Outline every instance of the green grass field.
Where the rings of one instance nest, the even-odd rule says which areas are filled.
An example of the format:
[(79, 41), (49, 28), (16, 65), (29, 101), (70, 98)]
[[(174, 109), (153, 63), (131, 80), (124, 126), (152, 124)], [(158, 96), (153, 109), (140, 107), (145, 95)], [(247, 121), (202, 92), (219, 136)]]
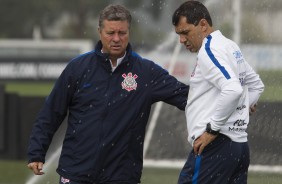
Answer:
[[(260, 71), (258, 72), (265, 85), (265, 90), (260, 99), (262, 101), (282, 101), (282, 71), (278, 70), (274, 70), (276, 71)], [(37, 96), (45, 96), (49, 94), (54, 84), (53, 82), (40, 82), (37, 81), (33, 82), (9, 82), (5, 83), (5, 85), (6, 91), (11, 92), (15, 92), (21, 95), (30, 96), (36, 95)]]
[(47, 96), (50, 92), (53, 87), (54, 83), (52, 82), (37, 82), (39, 81), (33, 82), (21, 82), (17, 81), (15, 82), (8, 82), (3, 85), (5, 85), (5, 89), (7, 92), (14, 93), (18, 93), (19, 95), (28, 96)]
[(280, 70), (277, 70), (273, 71), (259, 71), (260, 76), (265, 85), (265, 90), (260, 99), (262, 101), (282, 101), (282, 71)]
[[(26, 161), (16, 161), (0, 160), (0, 184), (22, 184), (26, 183), (29, 178), (32, 177), (32, 173), (26, 166)], [(142, 184), (176, 184), (177, 182), (178, 176), (180, 169), (156, 168), (144, 168), (142, 179)], [(282, 174), (257, 173), (249, 173), (248, 184), (282, 184)], [(38, 184), (58, 184), (58, 176), (55, 172), (55, 166), (50, 170), (46, 172), (46, 177), (43, 179), (38, 181)]]

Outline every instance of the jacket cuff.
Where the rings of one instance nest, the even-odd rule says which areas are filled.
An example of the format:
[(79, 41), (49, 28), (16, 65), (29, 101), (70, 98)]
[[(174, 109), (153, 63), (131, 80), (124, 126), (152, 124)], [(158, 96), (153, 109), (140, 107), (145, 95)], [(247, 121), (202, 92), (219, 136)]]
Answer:
[(40, 162), (45, 163), (45, 159), (39, 158), (32, 158), (28, 160), (28, 163), (36, 162)]

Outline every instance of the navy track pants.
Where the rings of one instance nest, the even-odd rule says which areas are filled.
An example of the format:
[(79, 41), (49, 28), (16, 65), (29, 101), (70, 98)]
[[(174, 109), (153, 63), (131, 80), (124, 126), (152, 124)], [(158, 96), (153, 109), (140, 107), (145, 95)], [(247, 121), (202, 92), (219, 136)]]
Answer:
[(247, 177), (250, 160), (249, 147), (247, 142), (241, 143), (231, 141), (231, 139), (224, 135), (220, 134), (214, 141), (207, 145), (201, 155), (195, 155), (192, 149), (185, 164), (179, 176), (178, 184), (247, 184)]

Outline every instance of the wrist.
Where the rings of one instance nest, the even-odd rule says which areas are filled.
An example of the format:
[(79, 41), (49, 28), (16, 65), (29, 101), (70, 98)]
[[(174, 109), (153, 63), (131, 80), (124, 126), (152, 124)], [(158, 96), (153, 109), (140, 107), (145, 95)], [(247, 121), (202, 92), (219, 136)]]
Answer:
[(212, 135), (218, 135), (219, 134), (219, 130), (217, 131), (212, 129), (211, 125), (209, 122), (206, 127), (206, 132)]

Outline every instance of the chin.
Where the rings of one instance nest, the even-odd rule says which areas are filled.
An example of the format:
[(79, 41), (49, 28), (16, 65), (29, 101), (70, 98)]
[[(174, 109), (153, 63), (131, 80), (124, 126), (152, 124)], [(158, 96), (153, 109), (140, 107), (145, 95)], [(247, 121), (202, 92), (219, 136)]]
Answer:
[(192, 53), (196, 53), (199, 52), (195, 49), (190, 49), (188, 50)]
[(111, 54), (117, 56), (123, 56), (123, 53), (126, 51), (111, 51)]

